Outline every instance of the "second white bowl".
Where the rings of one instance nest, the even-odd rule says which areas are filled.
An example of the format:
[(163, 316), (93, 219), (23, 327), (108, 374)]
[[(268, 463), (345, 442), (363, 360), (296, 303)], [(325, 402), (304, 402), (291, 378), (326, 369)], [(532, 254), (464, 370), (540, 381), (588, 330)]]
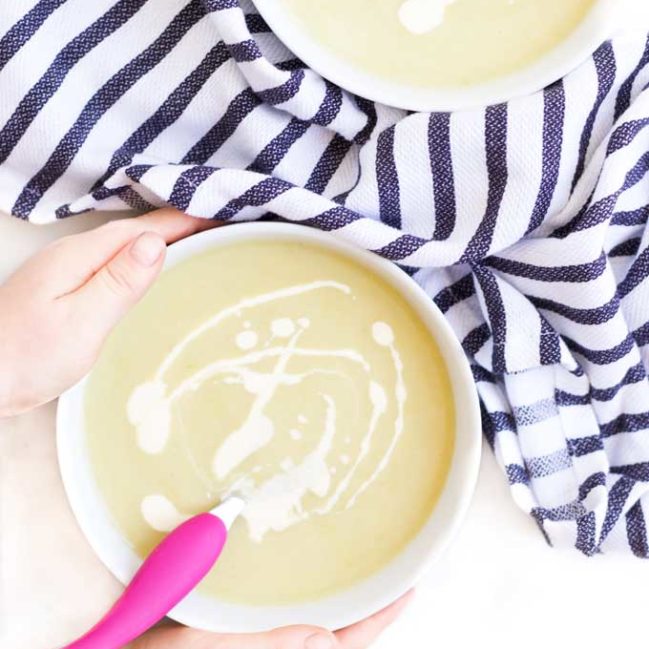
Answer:
[(388, 81), (359, 69), (343, 59), (313, 39), (305, 28), (282, 0), (256, 0), (255, 5), (273, 31), (293, 53), (319, 74), (348, 91), (374, 101), (406, 110), (429, 112), (459, 110), (497, 104), (519, 96), (531, 94), (551, 84), (569, 73), (590, 56), (614, 31), (617, 14), (622, 11), (622, 0), (597, 0), (587, 17), (567, 39), (535, 63), (514, 74), (478, 85), (454, 88), (419, 88)]

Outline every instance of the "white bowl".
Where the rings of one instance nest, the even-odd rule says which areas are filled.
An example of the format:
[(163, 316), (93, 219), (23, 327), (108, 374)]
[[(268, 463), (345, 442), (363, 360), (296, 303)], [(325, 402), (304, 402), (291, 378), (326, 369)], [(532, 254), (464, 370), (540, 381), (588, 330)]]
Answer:
[(414, 111), (453, 111), (491, 105), (507, 101), (515, 97), (531, 94), (551, 84), (569, 73), (590, 56), (600, 44), (612, 35), (616, 17), (621, 10), (622, 0), (598, 0), (584, 20), (568, 38), (535, 63), (513, 74), (481, 84), (454, 88), (417, 87), (391, 82), (357, 68), (311, 37), (308, 31), (300, 21), (281, 0), (255, 0), (255, 6), (275, 33), (293, 53), (319, 74), (352, 93), (388, 105)]
[[(203, 232), (170, 246), (164, 268), (169, 268), (190, 257), (211, 248), (245, 240), (276, 239), (300, 241), (332, 250), (356, 260), (399, 290), (413, 307), (434, 336), (444, 357), (451, 380), (456, 406), (456, 438), (453, 459), (443, 492), (428, 522), (411, 543), (382, 570), (351, 588), (317, 601), (287, 606), (251, 607), (227, 603), (193, 592), (172, 611), (171, 617), (186, 625), (218, 632), (257, 631), (295, 623), (313, 624), (332, 629), (343, 627), (367, 617), (393, 601), (410, 589), (434, 561), (438, 558), (455, 535), (468, 509), (478, 474), (481, 446), (481, 423), (477, 396), (470, 369), (461, 347), (443, 316), (423, 290), (400, 269), (375, 255), (340, 241), (329, 234), (298, 225), (267, 223), (244, 223)], [(99, 558), (122, 583), (128, 583), (141, 563), (129, 544), (114, 525), (94, 479), (87, 449), (83, 410), (87, 377), (60, 398), (57, 415), (57, 435), (58, 455), (64, 486), (73, 511), (83, 532)], [(127, 480), (128, 475), (116, 475), (114, 480)]]

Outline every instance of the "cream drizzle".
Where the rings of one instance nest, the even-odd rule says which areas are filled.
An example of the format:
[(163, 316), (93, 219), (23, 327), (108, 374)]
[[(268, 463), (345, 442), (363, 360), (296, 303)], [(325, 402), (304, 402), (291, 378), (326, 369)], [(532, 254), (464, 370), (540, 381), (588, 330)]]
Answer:
[(176, 507), (166, 496), (159, 494), (153, 494), (145, 497), (141, 503), (141, 512), (144, 519), (150, 526), (157, 531), (164, 532), (169, 532), (189, 518), (189, 516), (180, 513)]
[(243, 515), (247, 522), (250, 537), (253, 541), (261, 542), (268, 531), (281, 531), (306, 519), (309, 514), (303, 508), (302, 502), (306, 494), (310, 493), (321, 498), (327, 495), (330, 488), (331, 476), (327, 459), (336, 430), (336, 410), (334, 401), (328, 395), (322, 395), (326, 403), (326, 411), (324, 432), (315, 450), (308, 454), (299, 464), (286, 466), (282, 472), (278, 473), (258, 486), (248, 476), (233, 484), (231, 493), (242, 496), (247, 502)]
[[(298, 346), (299, 339), (305, 334), (311, 323), (308, 317), (297, 318), (279, 317), (268, 323), (268, 337), (265, 343), (247, 320), (235, 338), (235, 345), (243, 353), (235, 358), (220, 359), (204, 366), (170, 389), (165, 381), (165, 375), (186, 348), (201, 335), (232, 317), (240, 318), (244, 310), (316, 290), (335, 290), (353, 298), (350, 287), (336, 282), (319, 281), (290, 287), (243, 300), (224, 309), (192, 331), (170, 351), (151, 380), (135, 387), (127, 404), (127, 416), (136, 430), (138, 446), (143, 452), (154, 455), (164, 451), (171, 432), (172, 408), (176, 401), (215, 377), (228, 384), (239, 384), (255, 398), (241, 426), (230, 432), (216, 450), (212, 462), (213, 482), (209, 487), (224, 497), (231, 494), (242, 495), (248, 503), (242, 515), (247, 521), (250, 538), (260, 542), (269, 531), (281, 531), (313, 515), (327, 515), (345, 497), (343, 509), (349, 509), (387, 466), (403, 432), (406, 392), (401, 358), (396, 348), (392, 328), (384, 322), (374, 322), (371, 337), (378, 346), (388, 348), (395, 371), (394, 401), (396, 405), (394, 428), (385, 452), (369, 477), (351, 495), (346, 492), (366, 460), (373, 445), (378, 424), (387, 411), (390, 400), (384, 386), (372, 378), (372, 366), (360, 352), (351, 348), (319, 349)], [(307, 372), (291, 373), (288, 368), (290, 361), (297, 357), (342, 359), (356, 365), (368, 379), (367, 398), (371, 406), (371, 414), (356, 454), (349, 448), (335, 459), (329, 457), (337, 427), (336, 403), (330, 394), (321, 394), (325, 408), (322, 434), (315, 448), (298, 461), (290, 456), (283, 459), (270, 477), (260, 482), (257, 477), (265, 468), (259, 464), (246, 473), (235, 473), (246, 460), (270, 444), (278, 433), (275, 424), (265, 412), (281, 385), (297, 385), (313, 374), (334, 374), (347, 378), (340, 372), (317, 367)], [(188, 518), (163, 494), (152, 494), (141, 501), (142, 518), (154, 529), (166, 532)], [(294, 427), (282, 432), (294, 440), (296, 452), (301, 448), (302, 428), (310, 421), (300, 413)], [(275, 360), (270, 372), (254, 370), (255, 364), (268, 359)], [(322, 505), (305, 510), (304, 499), (308, 494), (322, 501)], [(224, 489), (226, 479), (230, 480), (229, 488)], [(332, 477), (340, 473), (334, 485)]]
[(355, 473), (369, 452), (372, 439), (380, 418), (383, 414), (387, 406), (387, 401), (385, 393), (382, 387), (377, 382), (371, 381), (369, 387), (369, 398), (372, 405), (372, 413), (366, 434), (362, 439), (359, 453), (351, 467), (338, 485), (333, 495), (329, 498), (324, 507), (317, 510), (318, 513), (322, 515), (330, 512), (340, 499), (348, 487)]
[(399, 8), (398, 16), (401, 23), (411, 34), (420, 35), (425, 34), (433, 31), (443, 24), (447, 7), (452, 4), (456, 0), (406, 0)]
[(265, 377), (255, 388), (256, 397), (250, 410), (242, 426), (229, 434), (217, 450), (213, 462), (213, 471), (218, 480), (223, 480), (232, 470), (238, 466), (251, 455), (268, 444), (272, 439), (275, 433), (274, 422), (264, 414), (264, 410), (273, 398), (281, 382), (292, 351), (301, 333), (300, 331), (292, 336), (288, 344), (282, 351), (271, 373), (267, 375), (258, 375)]
[(396, 381), (395, 394), (397, 402), (397, 414), (394, 426), (395, 432), (386, 451), (373, 472), (361, 485), (357, 491), (347, 502), (346, 509), (351, 508), (356, 502), (358, 498), (376, 479), (381, 472), (386, 468), (403, 433), (404, 427), (404, 414), (407, 392), (403, 376), (403, 364), (400, 356), (394, 344), (394, 335), (389, 325), (378, 321), (373, 327), (373, 337), (377, 344), (388, 347), (395, 367), (397, 377)]
[(350, 287), (338, 282), (326, 280), (322, 280), (289, 287), (250, 298), (245, 298), (237, 303), (222, 310), (214, 316), (198, 326), (173, 347), (160, 366), (156, 374), (156, 379), (161, 379), (189, 344), (206, 332), (214, 328), (229, 317), (238, 316), (245, 310), (271, 302), (286, 298), (293, 297), (316, 290), (324, 288), (334, 289), (346, 294), (351, 294)]

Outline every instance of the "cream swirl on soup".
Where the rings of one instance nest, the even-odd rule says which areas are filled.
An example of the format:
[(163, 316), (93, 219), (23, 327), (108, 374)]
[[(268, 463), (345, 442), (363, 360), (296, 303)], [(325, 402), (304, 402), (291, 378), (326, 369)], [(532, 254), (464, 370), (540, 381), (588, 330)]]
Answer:
[(399, 9), (398, 16), (401, 23), (408, 31), (414, 34), (425, 34), (435, 29), (443, 23), (447, 7), (457, 0), (405, 0)]
[[(128, 417), (136, 432), (138, 445), (143, 452), (154, 455), (164, 451), (171, 434), (174, 408), (182, 408), (183, 396), (200, 389), (207, 382), (236, 385), (253, 397), (240, 425), (226, 434), (215, 449), (212, 464), (214, 486), (221, 493), (236, 493), (245, 497), (247, 504), (244, 514), (252, 540), (261, 541), (269, 530), (281, 531), (313, 515), (324, 515), (339, 507), (349, 508), (385, 469), (403, 432), (403, 414), (407, 393), (403, 378), (403, 365), (390, 324), (375, 321), (367, 334), (375, 343), (375, 354), (389, 354), (394, 370), (394, 378), (390, 386), (374, 377), (371, 358), (351, 346), (315, 347), (305, 343), (314, 318), (317, 327), (324, 314), (304, 314), (296, 319), (283, 315), (269, 319), (255, 317), (258, 307), (315, 291), (333, 291), (339, 295), (341, 309), (345, 309), (345, 300), (355, 300), (351, 287), (343, 283), (321, 280), (305, 284), (298, 284), (244, 299), (222, 309), (190, 332), (172, 348), (160, 365), (153, 379), (137, 386), (131, 393), (127, 407)], [(329, 374), (338, 379), (328, 391), (319, 394), (323, 404), (322, 416), (308, 425), (321, 430), (314, 448), (299, 449), (283, 458), (270, 477), (258, 479), (265, 466), (257, 462), (243, 471), (241, 466), (280, 436), (301, 439), (299, 428), (283, 429), (267, 412), (280, 387), (302, 386), (312, 375)], [(335, 458), (330, 457), (334, 438), (338, 433), (337, 389), (346, 389), (349, 377), (343, 369), (328, 369), (327, 360), (340, 359), (362, 371), (365, 387), (358, 390), (371, 406), (359, 446), (349, 448), (349, 454)], [(186, 348), (208, 331), (215, 329), (230, 319), (237, 321), (239, 328), (233, 339), (239, 355), (214, 360), (199, 368), (176, 385), (168, 385), (165, 379), (168, 370), (181, 359)], [(141, 508), (145, 520), (156, 530), (169, 531), (185, 518), (169, 497), (161, 494), (151, 494), (143, 498)], [(389, 399), (396, 404), (396, 415), (391, 436), (387, 441), (376, 441), (375, 434), (379, 419), (386, 415)], [(291, 361), (296, 357), (311, 359), (312, 369), (305, 372), (291, 371)], [(375, 461), (368, 460), (376, 444), (386, 447)], [(308, 494), (317, 497), (317, 504), (307, 507), (303, 501)], [(350, 486), (356, 475), (364, 475), (363, 481), (353, 490)]]

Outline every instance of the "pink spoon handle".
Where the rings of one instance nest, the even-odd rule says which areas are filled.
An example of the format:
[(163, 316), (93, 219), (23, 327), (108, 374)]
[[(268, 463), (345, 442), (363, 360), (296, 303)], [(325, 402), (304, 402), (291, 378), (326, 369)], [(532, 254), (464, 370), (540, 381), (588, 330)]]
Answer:
[(144, 562), (120, 598), (102, 620), (87, 633), (63, 649), (120, 649), (159, 621), (199, 583), (218, 559), (227, 538), (227, 527), (221, 519), (209, 513), (204, 513), (187, 520), (167, 536), (153, 551)]

